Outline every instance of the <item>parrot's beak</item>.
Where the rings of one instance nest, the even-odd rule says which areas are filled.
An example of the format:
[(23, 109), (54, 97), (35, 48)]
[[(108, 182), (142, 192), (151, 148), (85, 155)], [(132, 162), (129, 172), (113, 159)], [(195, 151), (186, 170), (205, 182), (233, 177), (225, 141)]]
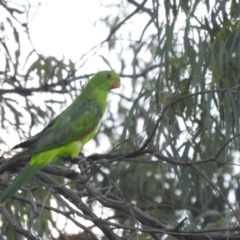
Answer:
[(119, 88), (120, 88), (121, 84), (120, 79), (112, 85), (112, 89)]

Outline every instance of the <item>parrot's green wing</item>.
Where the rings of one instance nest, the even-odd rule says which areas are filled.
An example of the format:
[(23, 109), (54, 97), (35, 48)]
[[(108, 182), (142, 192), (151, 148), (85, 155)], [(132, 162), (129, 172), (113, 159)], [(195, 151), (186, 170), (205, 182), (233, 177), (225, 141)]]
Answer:
[(72, 158), (77, 157), (83, 146), (87, 142), (96, 134), (99, 124), (107, 105), (107, 97), (111, 89), (120, 87), (119, 75), (111, 71), (103, 71), (98, 73), (92, 78), (89, 81), (79, 96), (75, 99), (71, 105), (53, 120), (39, 133), (13, 148), (27, 148), (23, 152), (13, 156), (12, 160), (16, 161), (19, 157), (31, 155), (30, 163), (4, 192), (0, 198), (0, 206), (4, 204), (18, 189), (40, 169), (58, 158), (62, 156), (71, 156)]
[(26, 153), (30, 154), (34, 154), (46, 151), (60, 147), (68, 144), (75, 141), (80, 140), (85, 136), (90, 133), (96, 128), (97, 128), (102, 117), (105, 109), (96, 101), (88, 100), (83, 100), (76, 103), (71, 109), (67, 109), (52, 121), (39, 133), (28, 140), (14, 147), (14, 149), (19, 147), (23, 148), (27, 148)]

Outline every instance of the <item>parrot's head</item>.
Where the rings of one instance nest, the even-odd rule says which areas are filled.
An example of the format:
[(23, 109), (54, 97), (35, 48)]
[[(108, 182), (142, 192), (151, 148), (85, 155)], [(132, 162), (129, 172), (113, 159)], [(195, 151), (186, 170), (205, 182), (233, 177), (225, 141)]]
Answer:
[(98, 86), (98, 88), (103, 90), (110, 91), (112, 89), (119, 88), (121, 85), (120, 78), (118, 74), (112, 71), (102, 71), (95, 74), (91, 81), (94, 81)]

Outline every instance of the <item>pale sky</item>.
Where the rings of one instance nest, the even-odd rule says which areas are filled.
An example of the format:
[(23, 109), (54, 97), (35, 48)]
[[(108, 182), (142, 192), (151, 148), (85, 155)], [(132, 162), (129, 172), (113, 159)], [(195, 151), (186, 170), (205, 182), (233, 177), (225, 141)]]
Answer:
[[(64, 0), (50, 0), (52, 1), (43, 0), (40, 8), (33, 17), (33, 21), (29, 25), (32, 41), (38, 52), (43, 54), (55, 56), (62, 60), (63, 57), (70, 58), (73, 62), (77, 61), (80, 57), (102, 41), (108, 36), (109, 29), (104, 28), (99, 19), (108, 14), (118, 14), (114, 10), (114, 8), (108, 9), (103, 6), (101, 8), (101, 1), (95, 0), (86, 1), (72, 0), (68, 1)], [(91, 57), (88, 63), (84, 67), (86, 72), (94, 72), (107, 67), (107, 66), (99, 56), (101, 52), (104, 56), (104, 49), (96, 56)], [(112, 2), (116, 3), (119, 1), (112, 1), (104, 0), (103, 3), (108, 4)], [(103, 16), (100, 15), (104, 12)]]
[(93, 26), (96, 21), (100, 16), (99, 15), (100, 2), (95, 0), (86, 1), (72, 0), (68, 1), (64, 0), (53, 0), (49, 1), (43, 0), (42, 5), (33, 17), (33, 21), (29, 25), (31, 36), (34, 44), (39, 52), (59, 57), (65, 56), (74, 60), (78, 60), (81, 55), (101, 41), (106, 33), (103, 29), (99, 29)]

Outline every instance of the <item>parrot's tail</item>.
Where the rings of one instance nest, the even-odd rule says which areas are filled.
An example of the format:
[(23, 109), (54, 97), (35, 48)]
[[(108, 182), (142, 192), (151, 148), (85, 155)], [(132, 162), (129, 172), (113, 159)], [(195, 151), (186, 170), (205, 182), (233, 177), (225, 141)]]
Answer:
[(28, 164), (19, 174), (14, 180), (7, 188), (0, 197), (0, 206), (4, 205), (14, 194), (17, 190), (21, 188), (22, 185), (26, 182), (38, 171), (44, 166), (36, 164), (30, 165)]

